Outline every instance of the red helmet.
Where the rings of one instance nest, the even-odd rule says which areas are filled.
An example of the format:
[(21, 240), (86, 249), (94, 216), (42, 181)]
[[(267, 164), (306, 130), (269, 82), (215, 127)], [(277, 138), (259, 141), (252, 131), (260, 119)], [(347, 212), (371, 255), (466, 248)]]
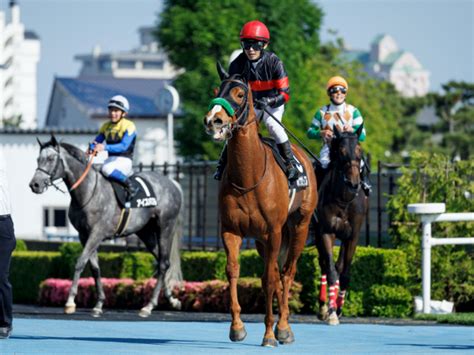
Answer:
[(242, 28), (240, 34), (240, 38), (241, 40), (245, 39), (249, 39), (261, 41), (269, 42), (270, 38), (270, 34), (268, 29), (265, 24), (259, 21), (255, 20), (246, 23)]

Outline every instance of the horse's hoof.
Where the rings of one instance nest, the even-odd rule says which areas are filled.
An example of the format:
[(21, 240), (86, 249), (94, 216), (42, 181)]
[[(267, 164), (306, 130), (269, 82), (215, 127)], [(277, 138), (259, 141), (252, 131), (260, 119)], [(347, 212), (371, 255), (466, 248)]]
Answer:
[(150, 309), (146, 307), (145, 307), (140, 310), (139, 315), (140, 317), (145, 318), (149, 317), (151, 314), (151, 309)]
[(289, 326), (287, 329), (282, 330), (275, 326), (275, 331), (274, 329), (275, 336), (279, 343), (282, 344), (289, 344), (294, 342), (295, 341), (294, 334)]
[(76, 305), (66, 305), (64, 309), (64, 313), (67, 314), (71, 314), (75, 313), (76, 309)]
[(92, 317), (93, 317), (97, 318), (102, 316), (103, 314), (103, 310), (99, 308), (96, 308), (92, 309), (91, 313)]
[(277, 347), (278, 345), (278, 343), (276, 339), (274, 338), (264, 338), (262, 342), (261, 346), (266, 347)]
[(330, 313), (328, 319), (328, 324), (332, 326), (335, 326), (340, 324), (339, 319), (335, 311), (331, 312)]
[(322, 321), (326, 321), (328, 318), (328, 307), (325, 303), (324, 305), (320, 306), (319, 311), (317, 315), (318, 319)]
[(236, 330), (232, 328), (230, 330), (229, 337), (231, 341), (236, 342), (243, 341), (247, 335), (247, 333), (244, 326), (243, 328), (239, 329)]

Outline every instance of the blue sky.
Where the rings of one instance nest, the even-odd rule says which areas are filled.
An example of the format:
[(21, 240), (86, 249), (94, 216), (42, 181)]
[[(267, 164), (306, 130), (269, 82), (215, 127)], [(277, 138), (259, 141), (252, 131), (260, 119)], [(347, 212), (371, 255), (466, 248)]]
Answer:
[[(441, 84), (451, 80), (462, 80), (474, 82), (474, 0), (321, 0), (317, 1), (326, 13), (321, 34), (323, 41), (332, 38), (327, 32), (328, 29), (338, 30), (338, 35), (344, 38), (347, 45), (354, 49), (368, 49), (371, 42), (378, 33), (390, 34), (398, 44), (400, 49), (412, 52), (426, 69), (431, 72), (431, 90), (439, 90)], [(95, 45), (99, 44), (104, 52), (126, 50), (139, 46), (138, 28), (154, 24), (162, 1), (153, 0), (18, 0), (21, 10), (21, 19), (27, 29), (35, 31), (41, 39), (41, 57), (38, 69), (38, 115), (40, 124), (44, 120), (55, 76), (75, 77), (79, 70), (79, 62), (74, 60), (74, 55), (90, 53)], [(8, 0), (0, 0), (0, 11), (8, 10)]]

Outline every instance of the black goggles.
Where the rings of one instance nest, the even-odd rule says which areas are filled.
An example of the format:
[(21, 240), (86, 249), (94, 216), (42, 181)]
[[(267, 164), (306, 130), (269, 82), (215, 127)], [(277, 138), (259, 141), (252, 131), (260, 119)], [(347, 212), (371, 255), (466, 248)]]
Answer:
[(111, 100), (110, 102), (109, 100), (108, 107), (118, 107), (116, 106), (123, 108), (124, 108), (124, 107), (123, 103), (119, 101)]
[(347, 93), (347, 89), (345, 87), (341, 86), (332, 86), (328, 91), (329, 94), (334, 94), (338, 92), (345, 94)]
[(261, 41), (256, 41), (246, 40), (241, 42), (242, 48), (246, 50), (253, 49), (256, 51), (261, 51), (263, 48), (265, 44), (265, 42)]

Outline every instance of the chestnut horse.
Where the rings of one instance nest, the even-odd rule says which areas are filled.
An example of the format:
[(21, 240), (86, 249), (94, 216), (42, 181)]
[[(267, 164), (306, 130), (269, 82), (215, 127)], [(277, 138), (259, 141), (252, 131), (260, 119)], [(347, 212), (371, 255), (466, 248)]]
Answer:
[[(277, 340), (282, 344), (294, 342), (294, 335), (289, 324), (289, 310), (288, 303), (289, 291), (295, 276), (298, 258), (303, 250), (307, 239), (310, 220), (317, 203), (317, 192), (315, 175), (310, 161), (300, 148), (292, 147), (297, 158), (305, 168), (308, 178), (309, 186), (295, 194), (294, 198), (290, 199), (287, 177), (275, 160), (269, 147), (261, 141), (258, 132), (259, 124), (254, 109), (250, 87), (240, 76), (235, 75), (230, 78), (219, 65), (218, 70), (222, 81), (218, 95), (212, 102), (204, 121), (206, 131), (217, 141), (227, 141), (227, 149), (228, 163), (220, 185), (219, 194), (219, 209), (221, 224), (221, 235), (227, 258), (226, 273), (230, 286), (230, 310), (232, 317), (229, 336), (231, 341), (242, 341), (247, 335), (245, 327), (240, 315), (241, 309), (238, 301), (237, 284), (240, 268), (238, 257), (244, 236), (255, 238), (257, 250), (264, 260), (264, 272), (262, 276), (262, 285), (266, 298), (265, 331), (262, 346), (278, 346)], [(273, 331), (274, 320), (272, 302), (275, 294), (279, 305), (280, 317)]]
[[(317, 209), (318, 221), (316, 227), (316, 242), (321, 270), (321, 280), (319, 300), (319, 319), (328, 321), (329, 325), (337, 325), (341, 314), (345, 295), (350, 279), (350, 267), (358, 242), (361, 227), (367, 212), (367, 198), (361, 187), (360, 170), (362, 155), (362, 150), (357, 140), (364, 126), (360, 126), (354, 133), (344, 132), (340, 133), (336, 126), (334, 131), (335, 135), (330, 146), (330, 153), (331, 163), (329, 170), (320, 187), (320, 197)], [(332, 251), (336, 238), (340, 240), (341, 244), (337, 262), (335, 265)], [(329, 286), (329, 310), (326, 304), (327, 298), (327, 282)]]

